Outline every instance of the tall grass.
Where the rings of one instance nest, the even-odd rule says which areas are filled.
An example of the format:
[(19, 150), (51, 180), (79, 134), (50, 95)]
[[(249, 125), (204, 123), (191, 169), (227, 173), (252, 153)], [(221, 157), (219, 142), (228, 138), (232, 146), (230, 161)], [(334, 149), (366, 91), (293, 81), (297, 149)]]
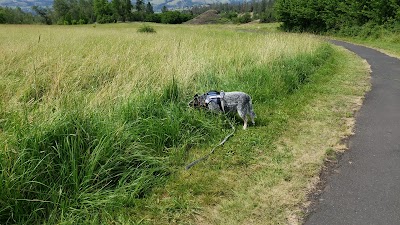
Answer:
[(208, 141), (204, 139), (215, 133), (213, 127), (221, 123), (220, 118), (206, 119), (206, 113), (187, 110), (185, 104), (169, 102), (158, 96), (148, 95), (134, 101), (117, 104), (105, 114), (101, 109), (82, 111), (84, 107), (75, 102), (65, 102), (63, 108), (47, 115), (46, 120), (30, 121), (26, 116), (29, 112), (17, 113), (5, 116), (4, 132), (14, 137), (1, 145), (5, 151), (0, 151), (0, 183), (4, 185), (0, 192), (0, 198), (5, 207), (0, 213), (0, 220), (7, 223), (24, 223), (40, 221), (44, 218), (52, 218), (51, 222), (58, 222), (61, 216), (74, 218), (75, 223), (87, 217), (74, 217), (83, 211), (92, 213), (117, 207), (135, 205), (135, 201), (146, 196), (153, 186), (161, 184), (172, 171), (173, 166), (182, 165), (186, 148)]
[(167, 26), (154, 25), (158, 32), (151, 35), (136, 33), (137, 25), (121, 24), (115, 25), (68, 27), (18, 26), (2, 26), (0, 33), (0, 51), (4, 53), (0, 57), (0, 141), (0, 223), (58, 223), (62, 222), (79, 223), (100, 223), (113, 220), (112, 210), (124, 207), (134, 207), (151, 192), (152, 188), (162, 186), (174, 171), (181, 168), (194, 146), (203, 146), (220, 138), (228, 127), (222, 118), (208, 113), (187, 108), (186, 103), (195, 92), (203, 92), (210, 89), (241, 90), (252, 94), (254, 103), (271, 108), (312, 80), (312, 76), (332, 53), (332, 49), (327, 45), (303, 35), (239, 33), (214, 27)]

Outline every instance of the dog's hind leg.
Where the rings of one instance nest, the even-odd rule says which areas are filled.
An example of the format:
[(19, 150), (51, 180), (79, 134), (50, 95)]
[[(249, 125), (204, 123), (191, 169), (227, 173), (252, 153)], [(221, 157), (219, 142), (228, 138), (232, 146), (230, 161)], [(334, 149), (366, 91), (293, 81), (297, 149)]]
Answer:
[(257, 117), (253, 110), (253, 108), (251, 100), (250, 99), (249, 105), (248, 109), (249, 107), (248, 114), (250, 115), (251, 119), (253, 125), (255, 125), (255, 120), (253, 120)]
[(247, 128), (247, 115), (245, 115), (243, 119), (244, 121), (243, 130), (246, 130)]
[(252, 111), (251, 110), (249, 114), (251, 118), (251, 120), (253, 125), (255, 125), (255, 120), (254, 120), (256, 116), (256, 114)]
[(242, 107), (238, 107), (238, 110), (237, 108), (239, 116), (243, 119), (244, 123), (243, 128), (244, 131), (247, 127), (247, 112), (243, 111), (243, 108)]

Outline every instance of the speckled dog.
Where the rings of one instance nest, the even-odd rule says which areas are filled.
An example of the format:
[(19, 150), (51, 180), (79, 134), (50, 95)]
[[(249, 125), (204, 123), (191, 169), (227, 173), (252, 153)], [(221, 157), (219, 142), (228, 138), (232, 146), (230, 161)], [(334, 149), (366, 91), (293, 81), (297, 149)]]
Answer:
[(247, 129), (247, 115), (249, 115), (254, 126), (255, 122), (254, 119), (256, 115), (253, 110), (251, 98), (249, 95), (243, 92), (223, 92), (211, 91), (202, 95), (196, 94), (193, 99), (189, 102), (189, 106), (196, 108), (205, 108), (211, 111), (220, 112), (233, 112), (237, 111), (237, 112), (244, 122), (243, 129)]

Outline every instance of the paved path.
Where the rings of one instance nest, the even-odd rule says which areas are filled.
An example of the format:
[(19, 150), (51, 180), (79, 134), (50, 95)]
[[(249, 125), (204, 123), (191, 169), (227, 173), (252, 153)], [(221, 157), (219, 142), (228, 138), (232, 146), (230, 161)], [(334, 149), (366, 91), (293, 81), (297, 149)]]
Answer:
[(326, 186), (319, 200), (315, 210), (308, 218), (305, 225), (369, 225), (400, 225), (400, 219), (400, 60), (368, 48), (337, 41), (332, 41), (332, 43), (342, 46), (354, 52), (368, 61), (372, 70), (372, 89), (366, 96), (364, 103), (357, 116), (356, 120), (355, 135), (349, 139), (349, 149), (340, 160), (336, 173), (328, 177)]

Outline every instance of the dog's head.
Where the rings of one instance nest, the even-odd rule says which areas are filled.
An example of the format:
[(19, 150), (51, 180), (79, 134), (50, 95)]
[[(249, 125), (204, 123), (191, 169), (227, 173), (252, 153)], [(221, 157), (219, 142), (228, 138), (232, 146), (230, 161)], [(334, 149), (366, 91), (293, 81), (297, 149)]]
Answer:
[(203, 95), (196, 94), (193, 98), (188, 104), (189, 107), (198, 108), (202, 107), (206, 107), (206, 102), (205, 104), (206, 97), (207, 96)]

